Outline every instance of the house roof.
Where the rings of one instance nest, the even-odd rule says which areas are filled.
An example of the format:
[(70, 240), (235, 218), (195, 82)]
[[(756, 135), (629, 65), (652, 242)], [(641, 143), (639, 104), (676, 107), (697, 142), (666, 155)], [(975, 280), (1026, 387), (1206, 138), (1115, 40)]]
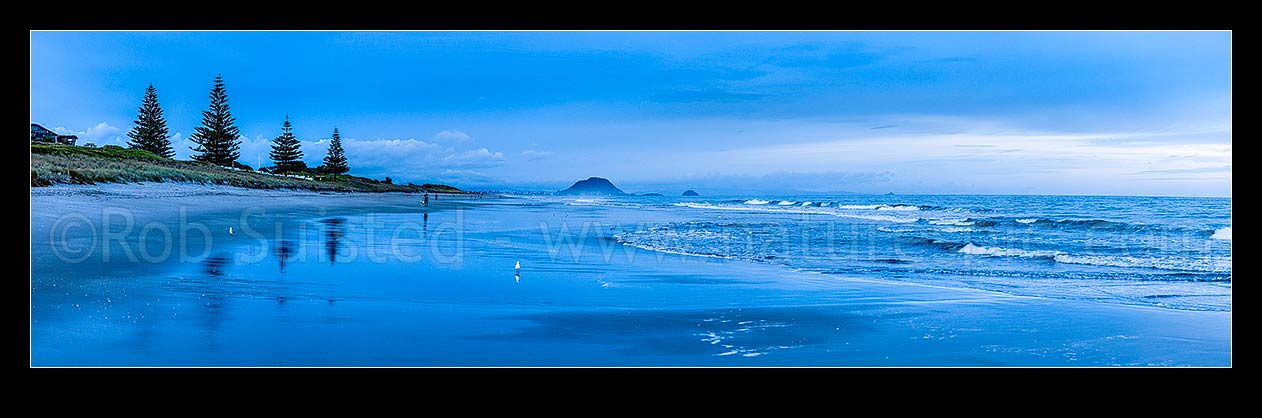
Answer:
[(38, 124), (31, 123), (32, 132), (33, 130), (42, 134), (55, 134), (53, 131), (49, 130)]

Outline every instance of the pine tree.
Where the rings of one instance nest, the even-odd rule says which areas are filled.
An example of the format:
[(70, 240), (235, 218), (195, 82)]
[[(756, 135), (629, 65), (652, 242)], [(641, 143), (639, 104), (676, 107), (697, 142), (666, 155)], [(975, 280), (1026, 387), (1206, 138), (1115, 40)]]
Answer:
[(331, 174), (340, 174), (348, 172), (349, 168), (347, 164), (347, 160), (342, 146), (339, 132), (337, 128), (334, 128), (327, 155), (323, 158), (323, 165), (321, 169), (323, 172)]
[(234, 125), (235, 120), (231, 115), (224, 86), (222, 75), (217, 75), (210, 96), (210, 106), (208, 110), (202, 112), (203, 117), (202, 126), (197, 127), (190, 140), (198, 145), (192, 149), (200, 154), (193, 156), (195, 160), (207, 162), (223, 166), (232, 166), (234, 161), (239, 158), (239, 149), (241, 142), (239, 138), (239, 129)]
[(303, 153), (300, 147), (300, 141), (292, 134), (292, 126), (287, 114), (282, 127), (282, 134), (272, 141), (272, 148), (270, 152), (270, 157), (275, 163), (275, 171), (281, 173), (289, 173), (302, 171), (307, 167), (303, 159)]
[(159, 104), (156, 90), (151, 83), (146, 90), (142, 103), (138, 110), (138, 115), (133, 127), (128, 134), (131, 139), (128, 143), (128, 147), (148, 151), (160, 156), (168, 158), (174, 157), (174, 153), (169, 140), (167, 125), (161, 108)]

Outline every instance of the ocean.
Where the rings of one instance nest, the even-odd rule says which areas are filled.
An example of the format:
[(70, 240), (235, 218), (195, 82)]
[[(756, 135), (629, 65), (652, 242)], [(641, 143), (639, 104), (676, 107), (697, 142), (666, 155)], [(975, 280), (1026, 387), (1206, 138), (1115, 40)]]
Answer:
[(148, 184), (42, 188), (32, 190), (31, 365), (336, 366), (1215, 366), (1231, 365), (1231, 199), (1063, 196), (851, 195), (636, 197), (511, 196), (483, 199), (440, 198), (424, 208), (412, 195), (328, 194)]
[(816, 195), (812, 196), (727, 196), (704, 198), (577, 199), (564, 205), (636, 205), (647, 210), (673, 210), (686, 213), (687, 220), (623, 227), (613, 236), (620, 243), (650, 250), (708, 257), (719, 257), (780, 265), (791, 269), (839, 275), (983, 289), (1020, 295), (1093, 300), (1102, 302), (1159, 306), (1172, 309), (1231, 310), (1231, 199), (1217, 198), (1074, 196), (894, 195)]

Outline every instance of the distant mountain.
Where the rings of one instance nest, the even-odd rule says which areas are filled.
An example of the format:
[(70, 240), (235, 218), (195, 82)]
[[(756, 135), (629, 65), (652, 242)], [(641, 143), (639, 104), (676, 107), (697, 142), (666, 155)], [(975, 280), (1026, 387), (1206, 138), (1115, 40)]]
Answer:
[(699, 197), (700, 195), (696, 192), (693, 190), (688, 190), (684, 192), (683, 192), (682, 196), (687, 197)]
[(585, 180), (580, 180), (570, 187), (566, 189), (557, 192), (558, 195), (609, 195), (620, 196), (627, 194), (615, 186), (607, 179), (598, 177), (591, 177)]

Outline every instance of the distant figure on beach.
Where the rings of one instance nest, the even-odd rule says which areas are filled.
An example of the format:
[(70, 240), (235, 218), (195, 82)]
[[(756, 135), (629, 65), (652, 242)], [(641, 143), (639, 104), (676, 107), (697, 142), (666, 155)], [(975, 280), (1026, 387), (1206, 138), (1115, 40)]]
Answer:
[(423, 202), (423, 206), (428, 206), (429, 198), (429, 197), (428, 193), (425, 193), (424, 196)]
[(230, 227), (228, 232), (230, 236), (235, 236), (235, 235), (234, 231), (232, 227)]

